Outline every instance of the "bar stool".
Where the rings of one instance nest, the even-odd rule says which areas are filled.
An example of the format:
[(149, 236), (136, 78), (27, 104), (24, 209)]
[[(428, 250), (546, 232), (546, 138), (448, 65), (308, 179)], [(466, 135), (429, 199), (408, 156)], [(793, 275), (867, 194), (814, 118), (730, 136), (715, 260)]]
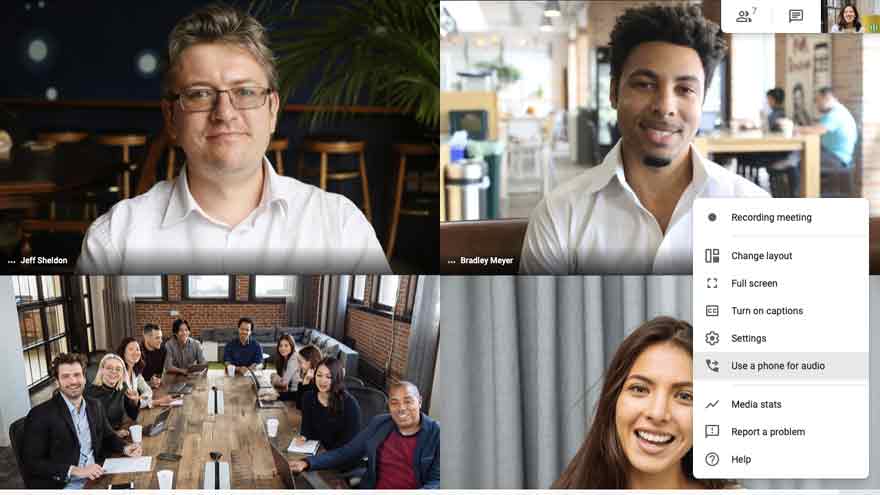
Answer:
[(281, 137), (273, 137), (270, 142), (267, 151), (271, 151), (274, 152), (274, 164), (277, 175), (284, 175), (283, 152), (289, 148), (289, 139)]
[[(363, 209), (368, 221), (372, 222), (370, 199), (364, 154), (365, 142), (358, 140), (350, 140), (343, 138), (306, 138), (299, 154), (298, 177), (313, 176), (317, 172), (305, 169), (305, 153), (320, 153), (320, 167), (317, 173), (319, 177), (319, 187), (323, 190), (327, 190), (327, 184), (328, 180), (339, 181), (360, 178), (363, 198)], [(329, 155), (355, 155), (359, 156), (359, 171), (335, 172), (329, 172)]]
[[(112, 147), (118, 147), (122, 149), (123, 159), (123, 163), (127, 164), (131, 163), (130, 156), (130, 147), (145, 146), (147, 142), (147, 136), (142, 134), (103, 134), (95, 136), (95, 141), (99, 144)], [(131, 171), (127, 169), (123, 172), (122, 185), (122, 196), (124, 200), (130, 198), (130, 175)]]
[(37, 140), (41, 142), (47, 142), (56, 144), (67, 143), (76, 143), (82, 141), (88, 137), (87, 132), (71, 131), (48, 131), (46, 132), (39, 132), (37, 135)]
[[(386, 257), (390, 260), (394, 250), (399, 220), (400, 215), (423, 216), (429, 216), (432, 210), (423, 208), (401, 208), (402, 200), (406, 186), (407, 158), (411, 156), (425, 157), (434, 156), (438, 158), (437, 162), (439, 166), (439, 151), (435, 146), (428, 144), (407, 144), (399, 143), (393, 145), (393, 152), (399, 156), (394, 194), (394, 200), (386, 250)], [(419, 190), (421, 190), (421, 172), (419, 172), (418, 182)]]

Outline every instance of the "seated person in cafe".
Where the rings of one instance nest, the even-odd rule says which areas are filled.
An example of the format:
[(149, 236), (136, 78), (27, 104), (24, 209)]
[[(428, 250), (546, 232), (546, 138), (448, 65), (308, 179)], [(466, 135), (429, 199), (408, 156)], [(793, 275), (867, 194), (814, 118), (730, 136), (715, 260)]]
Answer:
[(273, 360), (275, 369), (270, 378), (271, 383), (279, 393), (279, 399), (285, 401), (296, 400), (296, 394), (300, 380), (300, 365), (298, 357), (298, 353), (294, 339), (290, 335), (285, 333), (279, 339), (276, 348), (276, 354)]
[(132, 421), (136, 420), (139, 414), (140, 404), (140, 397), (136, 389), (129, 388), (126, 384), (124, 379), (126, 366), (122, 358), (116, 354), (108, 353), (101, 359), (94, 382), (86, 386), (85, 393), (86, 397), (96, 399), (103, 407), (107, 420), (121, 438), (129, 437), (129, 429), (122, 427), (128, 417)]
[(157, 324), (149, 323), (144, 326), (143, 336), (142, 355), (144, 365), (142, 375), (152, 388), (157, 388), (161, 385), (166, 353), (162, 339), (163, 336), (162, 331)]
[(52, 361), (51, 372), (58, 389), (49, 400), (33, 408), (27, 415), (22, 449), (23, 469), (27, 470), (29, 481), (27, 488), (46, 489), (74, 489), (83, 488), (87, 481), (97, 479), (103, 475), (102, 463), (109, 454), (120, 453), (132, 457), (142, 456), (141, 444), (127, 444), (116, 435), (106, 416), (104, 408), (98, 400), (84, 396), (85, 374), (85, 362), (81, 356), (74, 354), (61, 354)]
[[(791, 152), (780, 152), (750, 153), (748, 159), (749, 163), (757, 164), (761, 163), (775, 170), (787, 170), (790, 183), (790, 190), (794, 196), (798, 196), (800, 172), (800, 152), (793, 151)], [(783, 127), (780, 121), (786, 119), (785, 106), (785, 93), (784, 89), (777, 87), (767, 91), (766, 99), (769, 110), (767, 116), (766, 129), (773, 134), (783, 132)]]
[(264, 155), (276, 126), (280, 101), (278, 77), (264, 27), (253, 17), (230, 6), (212, 5), (200, 9), (178, 22), (169, 35), (169, 64), (163, 82), (161, 105), (167, 131), (186, 156), (186, 163), (176, 180), (161, 181), (141, 196), (119, 202), (91, 225), (84, 239), (77, 269), (83, 273), (296, 273), (303, 272), (390, 273), (390, 268), (372, 226), (359, 209), (347, 198), (275, 173), (273, 166)]
[(858, 128), (854, 118), (847, 108), (838, 101), (830, 87), (823, 87), (818, 90), (815, 98), (816, 108), (821, 114), (817, 122), (813, 125), (797, 127), (797, 131), (804, 134), (819, 134), (821, 146), (821, 168), (826, 170), (851, 168), (853, 155), (858, 135)]
[(242, 375), (246, 374), (249, 370), (254, 370), (259, 365), (263, 363), (263, 354), (261, 345), (250, 337), (254, 326), (253, 322), (250, 318), (244, 317), (239, 320), (238, 325), (239, 337), (226, 344), (224, 351), (224, 361), (227, 366), (234, 365), (236, 370), (236, 374)]
[(200, 343), (190, 337), (190, 328), (188, 322), (182, 319), (178, 319), (173, 322), (172, 329), (173, 338), (169, 339), (165, 344), (166, 354), (165, 367), (165, 372), (174, 374), (187, 375), (190, 367), (207, 363)]
[(294, 440), (297, 445), (302, 445), (307, 440), (318, 440), (323, 449), (332, 450), (342, 447), (352, 439), (358, 432), (361, 420), (361, 412), (357, 400), (347, 392), (344, 382), (344, 369), (340, 360), (328, 356), (320, 362), (315, 373), (315, 384), (318, 390), (308, 392), (302, 400), (303, 406), (301, 412), (301, 435)]
[(768, 197), (768, 192), (702, 156), (691, 144), (699, 127), (704, 99), (715, 69), (727, 49), (719, 26), (703, 18), (697, 7), (649, 6), (627, 10), (618, 18), (611, 34), (611, 104), (617, 111), (621, 138), (601, 163), (551, 192), (532, 212), (522, 250), (520, 272), (536, 274), (607, 273), (691, 273), (692, 264), (692, 205), (697, 197)]
[(358, 488), (371, 489), (439, 489), (440, 475), (440, 425), (421, 411), (421, 396), (416, 386), (408, 382), (399, 382), (391, 386), (389, 397), (389, 413), (375, 416), (363, 431), (359, 432), (350, 442), (340, 448), (301, 460), (290, 461), (291, 470), (296, 473), (308, 470), (333, 469), (348, 466), (364, 456), (368, 458), (367, 473)]

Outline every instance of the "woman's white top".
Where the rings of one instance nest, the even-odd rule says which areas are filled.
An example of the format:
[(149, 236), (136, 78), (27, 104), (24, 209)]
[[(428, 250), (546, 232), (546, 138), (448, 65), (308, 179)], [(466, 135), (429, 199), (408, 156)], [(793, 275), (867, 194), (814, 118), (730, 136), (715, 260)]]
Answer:
[(141, 398), (140, 401), (140, 408), (152, 408), (152, 402), (153, 392), (150, 386), (146, 382), (142, 374), (134, 376), (126, 370), (124, 377), (125, 382), (128, 387), (137, 391)]

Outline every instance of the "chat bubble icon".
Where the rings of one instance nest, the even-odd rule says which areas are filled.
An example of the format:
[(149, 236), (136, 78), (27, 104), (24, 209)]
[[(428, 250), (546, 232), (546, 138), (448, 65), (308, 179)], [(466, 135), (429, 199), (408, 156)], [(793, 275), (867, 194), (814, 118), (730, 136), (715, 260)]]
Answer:
[(711, 437), (718, 437), (720, 432), (720, 426), (718, 425), (708, 424), (706, 425), (705, 426), (705, 434), (706, 438)]
[(804, 17), (804, 9), (789, 9), (789, 22), (793, 22), (797, 21), (798, 22), (803, 21)]

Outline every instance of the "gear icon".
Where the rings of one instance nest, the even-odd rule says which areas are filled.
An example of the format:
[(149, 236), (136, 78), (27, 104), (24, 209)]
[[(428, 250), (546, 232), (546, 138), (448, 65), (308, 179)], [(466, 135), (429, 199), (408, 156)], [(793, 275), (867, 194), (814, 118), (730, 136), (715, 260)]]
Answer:
[(719, 335), (716, 331), (711, 331), (706, 334), (705, 339), (706, 343), (712, 346), (713, 346), (719, 343), (720, 339)]

